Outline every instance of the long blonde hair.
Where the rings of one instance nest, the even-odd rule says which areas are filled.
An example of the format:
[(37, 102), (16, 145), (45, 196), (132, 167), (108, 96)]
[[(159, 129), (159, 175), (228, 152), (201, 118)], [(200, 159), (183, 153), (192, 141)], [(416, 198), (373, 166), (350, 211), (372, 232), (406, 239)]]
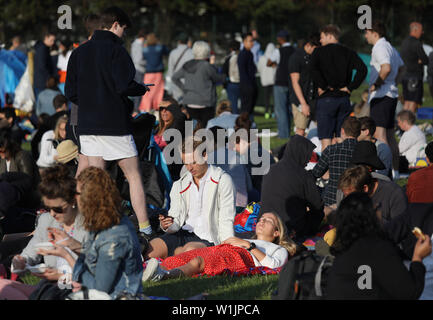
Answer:
[[(283, 247), (289, 252), (290, 256), (294, 256), (296, 253), (298, 249), (298, 247), (294, 241), (289, 238), (285, 225), (280, 217), (274, 212), (267, 212), (273, 214), (276, 218), (278, 222), (277, 226), (277, 230), (278, 230), (280, 235), (274, 239), (273, 243)], [(257, 239), (257, 235), (253, 235), (252, 239)]]
[(68, 120), (68, 116), (66, 114), (62, 116), (57, 120), (56, 125), (54, 131), (54, 139), (57, 140), (63, 140), (63, 138), (61, 138), (59, 133), (60, 129), (60, 125), (63, 123), (67, 124)]

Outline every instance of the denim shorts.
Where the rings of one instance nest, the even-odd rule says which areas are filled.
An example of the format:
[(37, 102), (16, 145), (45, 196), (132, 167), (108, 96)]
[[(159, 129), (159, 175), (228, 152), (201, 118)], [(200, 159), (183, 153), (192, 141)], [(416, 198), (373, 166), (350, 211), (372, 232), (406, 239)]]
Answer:
[(352, 111), (352, 105), (351, 107), (349, 96), (345, 97), (325, 97), (317, 99), (316, 111), (316, 115), (318, 131), (318, 136), (320, 140), (325, 139), (331, 139), (335, 137), (340, 137), (341, 127), (345, 119), (349, 116)]
[(208, 247), (210, 246), (214, 246), (214, 243), (202, 239), (198, 237), (195, 233), (182, 229), (175, 233), (166, 233), (160, 237), (165, 243), (168, 249), (168, 256), (173, 256), (176, 248), (181, 247), (190, 242), (200, 242), (204, 244)]

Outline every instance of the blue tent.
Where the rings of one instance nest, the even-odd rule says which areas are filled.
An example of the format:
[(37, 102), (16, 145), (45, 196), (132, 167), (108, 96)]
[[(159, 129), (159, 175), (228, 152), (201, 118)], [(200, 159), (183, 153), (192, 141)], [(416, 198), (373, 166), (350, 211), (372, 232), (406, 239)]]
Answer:
[(8, 93), (13, 94), (15, 90), (18, 85), (21, 78), (25, 71), (27, 62), (27, 56), (21, 52), (16, 50), (11, 51), (9, 50), (0, 50), (0, 107), (3, 107), (5, 104), (5, 94)]

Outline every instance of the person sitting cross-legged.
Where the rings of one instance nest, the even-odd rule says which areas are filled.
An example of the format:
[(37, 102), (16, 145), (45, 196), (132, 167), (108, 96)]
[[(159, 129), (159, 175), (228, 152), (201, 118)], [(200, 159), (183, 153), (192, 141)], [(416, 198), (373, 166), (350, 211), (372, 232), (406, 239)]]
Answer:
[(188, 277), (200, 273), (204, 273), (208, 275), (213, 275), (220, 274), (226, 270), (233, 272), (245, 271), (246, 269), (261, 266), (272, 268), (276, 268), (280, 267), (288, 260), (289, 256), (293, 256), (296, 252), (297, 248), (296, 244), (288, 238), (284, 224), (277, 214), (271, 212), (267, 212), (262, 215), (258, 221), (253, 239), (242, 239), (235, 237), (228, 238), (221, 245), (210, 247), (197, 249), (182, 253), (175, 256), (166, 258), (160, 266), (158, 260), (154, 259), (149, 260), (143, 275), (143, 281), (157, 281), (184, 276)]
[(207, 153), (203, 150), (202, 141), (196, 141), (191, 137), (183, 142), (181, 150), (182, 160), (188, 170), (174, 183), (170, 194), (171, 206), (168, 212), (168, 216), (159, 215), (161, 229), (166, 233), (160, 237), (154, 238), (149, 244), (149, 248), (145, 255), (149, 258), (165, 258), (189, 250), (219, 244), (234, 235), (234, 229), (233, 224), (236, 211), (235, 206), (235, 188), (230, 175), (218, 167), (207, 164)]

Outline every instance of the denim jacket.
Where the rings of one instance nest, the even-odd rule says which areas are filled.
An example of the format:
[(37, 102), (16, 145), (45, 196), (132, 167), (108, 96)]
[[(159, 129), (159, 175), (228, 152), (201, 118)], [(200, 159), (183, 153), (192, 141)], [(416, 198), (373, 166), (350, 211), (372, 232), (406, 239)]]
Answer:
[(77, 281), (89, 289), (94, 289), (108, 293), (114, 300), (122, 292), (126, 292), (135, 295), (142, 292), (142, 278), (143, 268), (139, 242), (134, 227), (127, 217), (122, 217), (120, 224), (96, 233), (92, 231), (89, 236), (89, 240), (83, 244), (83, 250), (76, 262), (73, 272), (73, 281)]

